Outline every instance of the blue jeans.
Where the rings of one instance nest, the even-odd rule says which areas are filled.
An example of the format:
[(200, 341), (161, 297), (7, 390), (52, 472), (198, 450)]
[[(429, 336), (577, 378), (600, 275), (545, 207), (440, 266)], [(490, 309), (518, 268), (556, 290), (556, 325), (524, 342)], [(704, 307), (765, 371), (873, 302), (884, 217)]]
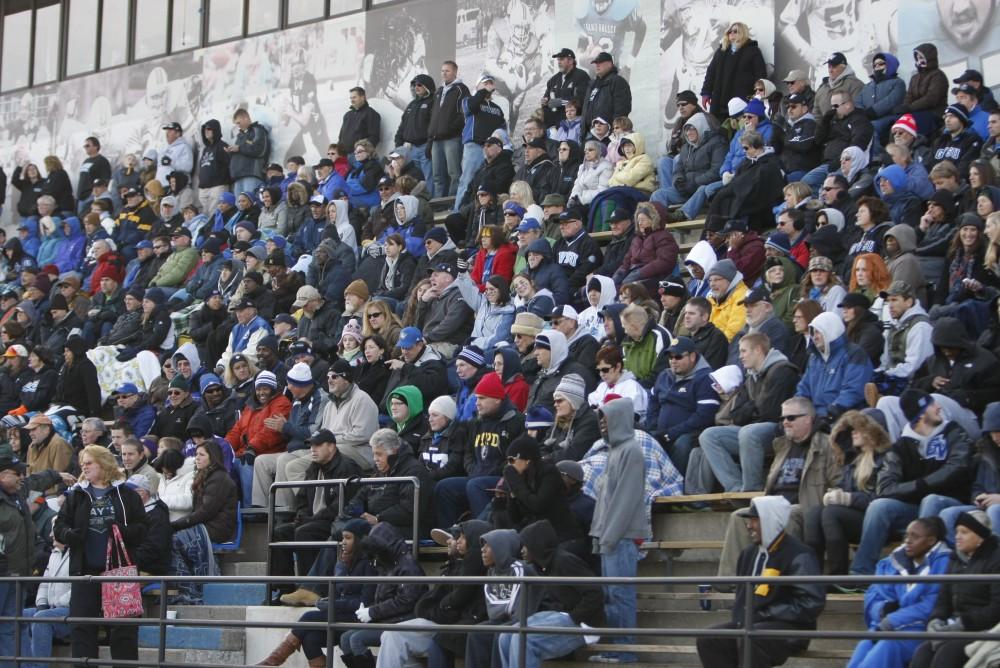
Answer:
[[(71, 630), (69, 625), (61, 622), (44, 622), (39, 621), (29, 624), (25, 623), (22, 627), (22, 654), (29, 654), (33, 657), (48, 657), (52, 656), (53, 637), (69, 639)], [(69, 609), (65, 607), (58, 607), (39, 611), (33, 608), (28, 608), (23, 611), (23, 616), (40, 620), (45, 618), (62, 617), (69, 615)], [(48, 663), (26, 663), (22, 665), (26, 668), (47, 668)]]
[(672, 176), (675, 164), (674, 159), (675, 158), (665, 155), (660, 158), (657, 164), (657, 171), (658, 181), (661, 187), (663, 187), (672, 182)]
[(723, 182), (720, 180), (698, 188), (685, 203), (681, 209), (686, 216), (688, 220), (694, 219), (700, 212), (705, 205), (723, 186)]
[(771, 443), (775, 437), (777, 426), (773, 423), (766, 422), (741, 426), (722, 426), (709, 428), (702, 432), (699, 438), (703, 456), (707, 459), (713, 473), (726, 492), (753, 491), (763, 490), (765, 481), (764, 462), (766, 452), (771, 448)]
[(347, 656), (360, 656), (369, 653), (369, 647), (374, 646), (379, 646), (382, 631), (377, 630), (360, 629), (345, 631), (341, 636), (339, 645), (343, 654)]
[(675, 440), (670, 441), (664, 449), (677, 470), (682, 472), (687, 470), (689, 457), (695, 444), (695, 433), (687, 433), (680, 436)]
[(251, 193), (256, 199), (256, 192), (259, 187), (263, 185), (262, 179), (252, 176), (238, 178), (233, 185), (233, 193), (238, 196), (240, 193), (247, 192)]
[(432, 495), (432, 507), (434, 511), (435, 527), (451, 527), (464, 512), (469, 509), (468, 499), (466, 495), (466, 488), (469, 481), (468, 477), (453, 477), (439, 480), (434, 487)]
[[(173, 532), (172, 539), (171, 564), (170, 573), (174, 575), (206, 576), (216, 572), (212, 547), (200, 525)], [(176, 599), (183, 604), (192, 605), (201, 605), (203, 598), (203, 583), (182, 582), (177, 583), (178, 594)]]
[(235, 459), (233, 463), (237, 470), (240, 482), (241, 492), (241, 503), (244, 508), (248, 508), (252, 507), (253, 475), (254, 469), (254, 465), (244, 465), (239, 459)]
[(688, 198), (667, 182), (667, 185), (661, 185), (659, 189), (655, 190), (650, 197), (650, 201), (659, 203), (665, 206), (669, 206), (684, 203)]
[[(954, 546), (955, 540), (955, 528), (958, 517), (962, 512), (968, 512), (981, 509), (977, 506), (973, 505), (958, 505), (945, 508), (940, 512), (939, 516), (945, 524), (946, 528), (946, 537), (948, 544)], [(1000, 535), (1000, 505), (993, 505), (984, 510), (991, 522), (994, 534)]]
[(464, 144), (463, 148), (460, 179), (458, 183), (453, 212), (458, 212), (463, 198), (476, 173), (485, 162), (485, 157), (482, 146), (474, 142), (469, 142)]
[[(20, 602), (16, 600), (15, 583), (14, 582), (0, 583), (0, 616), (17, 616), (21, 609)], [(0, 622), (0, 656), (13, 656), (15, 648), (15, 622)], [(14, 665), (12, 661), (0, 661), (0, 668), (8, 668)], [(27, 648), (22, 648), (22, 655), (27, 655)]]
[(479, 518), (490, 505), (494, 496), (492, 492), (488, 491), (494, 488), (500, 479), (500, 476), (481, 476), (468, 479), (466, 486), (466, 497), (468, 501), (469, 510), (474, 518)]
[(808, 172), (798, 180), (810, 186), (814, 196), (818, 196), (821, 186), (830, 172), (828, 165), (822, 164)]
[[(618, 628), (633, 628), (637, 626), (637, 607), (635, 585), (607, 585), (604, 587), (606, 599), (605, 607), (608, 626)], [(601, 577), (636, 577), (639, 557), (639, 548), (632, 539), (620, 539), (611, 553), (601, 554)], [(611, 642), (615, 644), (630, 644), (633, 640), (632, 636), (619, 635), (613, 637)], [(631, 653), (612, 653), (623, 662), (635, 662), (636, 656)]]
[(456, 194), (462, 169), (462, 143), (460, 137), (445, 139), (435, 139), (432, 144), (432, 166), (434, 186), (433, 191), (433, 197), (442, 197)]
[[(544, 660), (553, 659), (568, 655), (585, 644), (583, 635), (555, 634), (527, 634), (526, 640), (525, 662), (523, 666), (519, 663), (521, 635), (504, 633), (498, 637), (499, 654), (503, 668), (539, 668)], [(527, 626), (543, 626), (568, 628), (577, 626), (567, 612), (544, 611), (533, 614), (527, 620)]]
[(427, 144), (412, 146), (410, 150), (410, 158), (421, 170), (424, 175), (424, 180), (428, 189), (432, 189), (432, 176), (433, 172), (432, 165), (432, 160), (427, 155)]
[(941, 495), (931, 494), (924, 497), (919, 506), (889, 498), (880, 498), (872, 501), (865, 513), (861, 539), (850, 568), (850, 575), (868, 575), (873, 574), (882, 549), (892, 536), (901, 534), (909, 523), (918, 517), (938, 516), (945, 508), (961, 504), (958, 500)]

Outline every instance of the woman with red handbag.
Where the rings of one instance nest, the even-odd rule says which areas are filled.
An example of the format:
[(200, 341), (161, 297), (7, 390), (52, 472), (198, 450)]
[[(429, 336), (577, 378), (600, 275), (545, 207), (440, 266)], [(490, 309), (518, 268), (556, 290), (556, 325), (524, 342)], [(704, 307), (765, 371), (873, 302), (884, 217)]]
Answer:
[[(113, 545), (116, 532), (123, 539), (125, 550), (130, 554), (139, 546), (146, 532), (146, 515), (142, 500), (135, 491), (124, 485), (124, 477), (110, 451), (99, 444), (84, 447), (79, 456), (82, 473), (79, 482), (70, 489), (54, 524), (55, 539), (69, 547), (70, 555), (70, 575), (100, 575), (110, 568), (109, 562), (111, 551), (118, 552)], [(104, 617), (101, 583), (75, 582), (71, 586), (70, 617)], [(117, 660), (138, 660), (137, 626), (112, 626), (110, 637), (111, 657)], [(73, 624), (71, 634), (72, 654), (74, 658), (98, 658), (98, 624)], [(119, 555), (119, 565), (125, 565), (126, 555)]]

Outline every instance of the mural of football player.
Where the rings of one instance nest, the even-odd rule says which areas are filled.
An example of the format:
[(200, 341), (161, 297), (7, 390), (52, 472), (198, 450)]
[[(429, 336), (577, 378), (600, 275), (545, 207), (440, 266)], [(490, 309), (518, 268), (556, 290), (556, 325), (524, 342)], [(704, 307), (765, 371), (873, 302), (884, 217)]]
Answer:
[(590, 61), (601, 52), (611, 53), (621, 76), (629, 80), (632, 66), (644, 43), (647, 26), (640, 13), (639, 0), (575, 0), (575, 14), (576, 24), (580, 34), (578, 44), (579, 63), (586, 65), (592, 77), (595, 73)]
[(986, 85), (996, 87), (1000, 82), (1000, 26), (998, 22), (998, 0), (914, 0), (906, 4), (906, 11), (899, 14), (900, 53), (910, 53), (914, 47), (923, 42), (931, 42), (937, 46), (939, 64), (951, 80), (967, 69), (978, 69), (984, 76)]
[(319, 154), (329, 136), (327, 130), (326, 120), (318, 101), (316, 79), (307, 69), (305, 51), (300, 51), (294, 56), (290, 69), (290, 76), (288, 84), (288, 94), (285, 98), (286, 103), (281, 114), (281, 122), (286, 125), (293, 124), (298, 125), (299, 131), (288, 147), (285, 158), (295, 155), (305, 155), (307, 151), (307, 139)]
[(183, 128), (186, 137), (196, 130), (194, 117), (191, 112), (186, 88), (183, 80), (171, 81), (165, 69), (160, 66), (154, 66), (146, 77), (145, 95), (128, 111), (127, 118), (138, 119), (126, 143), (125, 151), (142, 154), (147, 148), (159, 148), (163, 141), (162, 125), (177, 121)]
[[(535, 110), (524, 106), (527, 93), (537, 86), (544, 86), (544, 82), (554, 71), (554, 61), (548, 57), (553, 32), (552, 19), (553, 6), (549, 0), (509, 0), (506, 12), (500, 14), (493, 19), (488, 30), (487, 54), (482, 74), (492, 76), (496, 85), (496, 95), (505, 99), (509, 106), (507, 117), (511, 135), (516, 137), (516, 128)], [(542, 91), (538, 90), (531, 99), (540, 99)]]

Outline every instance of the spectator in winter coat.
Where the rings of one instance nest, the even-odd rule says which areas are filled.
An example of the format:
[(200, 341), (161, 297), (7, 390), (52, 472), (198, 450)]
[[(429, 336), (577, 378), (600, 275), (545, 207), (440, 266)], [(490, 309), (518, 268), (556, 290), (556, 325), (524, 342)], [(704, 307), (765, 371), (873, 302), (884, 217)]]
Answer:
[(810, 105), (806, 98), (798, 94), (791, 94), (786, 99), (786, 123), (784, 144), (781, 158), (788, 183), (795, 183), (819, 164), (821, 157), (821, 146), (816, 142), (817, 122), (810, 109)]
[[(865, 591), (865, 621), (870, 631), (924, 631), (941, 588), (941, 583), (917, 583), (900, 584), (874, 584)], [(908, 525), (904, 534), (903, 544), (877, 563), (876, 576), (905, 576), (938, 575), (947, 573), (952, 553), (944, 539), (944, 528), (939, 518), (923, 517), (915, 520)], [(921, 640), (882, 640), (875, 641), (866, 639), (859, 643), (848, 665), (852, 668), (906, 668)]]
[(825, 63), (828, 74), (817, 89), (812, 110), (820, 117), (827, 116), (836, 102), (832, 97), (838, 93), (843, 93), (847, 100), (853, 101), (859, 94), (863, 87), (863, 83), (858, 79), (853, 70), (847, 63), (846, 55), (835, 51)]
[(962, 176), (967, 177), (972, 161), (979, 157), (982, 145), (982, 139), (972, 127), (972, 121), (965, 107), (958, 104), (954, 104), (947, 107), (944, 114), (944, 128), (932, 145), (931, 152), (926, 165), (928, 170), (933, 169), (934, 165), (945, 160), (952, 162), (958, 169)]
[(418, 74), (411, 82), (414, 97), (404, 111), (394, 138), (395, 146), (402, 146), (409, 150), (414, 162), (419, 166), (423, 176), (420, 180), (431, 182), (431, 161), (427, 154), (431, 116), (433, 112), (433, 99), (435, 91), (435, 82), (428, 74)]
[(890, 127), (900, 115), (894, 110), (903, 102), (906, 92), (906, 85), (898, 76), (899, 61), (892, 53), (881, 52), (872, 55), (872, 73), (870, 78), (855, 98), (855, 105), (866, 113), (874, 128), (875, 136), (883, 143), (886, 139)]
[(595, 196), (607, 188), (613, 168), (610, 162), (605, 158), (606, 148), (600, 141), (590, 140), (584, 143), (583, 157), (572, 189), (569, 194), (569, 199), (584, 205), (589, 205)]
[(459, 211), (460, 207), (467, 202), (470, 184), (475, 184), (477, 173), (488, 157), (484, 150), (486, 141), (495, 130), (505, 127), (504, 111), (492, 98), (496, 87), (492, 76), (485, 74), (478, 81), (475, 93), (461, 99), (460, 110), (464, 117), (464, 126), (461, 132), (462, 152), (461, 176), (457, 186), (456, 198), (453, 211)]
[(608, 183), (609, 187), (626, 187), (635, 188), (645, 193), (652, 193), (655, 188), (655, 169), (651, 158), (645, 153), (645, 141), (643, 136), (636, 132), (625, 135), (618, 144), (617, 152), (622, 158), (616, 162)]
[[(525, 272), (531, 280), (535, 289), (540, 292), (544, 290), (550, 291), (554, 301), (558, 303), (569, 303), (572, 287), (565, 271), (555, 262), (553, 248), (545, 238), (538, 238), (528, 246), (527, 255), (528, 266)], [(576, 227), (580, 228), (578, 239), (586, 238), (584, 242), (593, 242), (586, 233), (582, 231), (582, 225), (578, 221)]]
[(672, 181), (668, 183), (661, 183), (659, 189), (652, 193), (650, 200), (667, 206), (686, 202), (697, 188), (721, 180), (720, 171), (728, 148), (724, 137), (710, 128), (707, 118), (704, 114), (696, 113), (688, 119), (684, 127), (684, 144), (673, 161)]
[(923, 213), (923, 200), (921, 195), (914, 191), (904, 168), (896, 164), (892, 164), (879, 170), (875, 179), (876, 192), (889, 208), (889, 213), (893, 223), (898, 224), (906, 224), (914, 228), (919, 224), (919, 220)]
[(701, 91), (702, 106), (720, 121), (725, 121), (729, 116), (727, 104), (733, 97), (745, 99), (752, 95), (755, 82), (767, 76), (763, 55), (756, 41), (751, 39), (749, 29), (745, 23), (737, 22), (729, 24), (707, 69)]
[(216, 208), (222, 193), (228, 190), (231, 180), (229, 167), (230, 163), (230, 153), (226, 150), (229, 145), (222, 138), (221, 124), (215, 119), (211, 119), (201, 126), (201, 134), (203, 145), (199, 158), (198, 177), (199, 190), (198, 199), (201, 212), (213, 212)]
[[(763, 135), (755, 131), (745, 131), (740, 137), (740, 145), (746, 157), (736, 169), (731, 179), (723, 178), (724, 184), (718, 191), (710, 206), (709, 219), (719, 216), (724, 220), (738, 218), (746, 220), (749, 228), (760, 231), (773, 225), (773, 207), (782, 199), (784, 183), (779, 159), (771, 146), (766, 146)], [(686, 208), (691, 206), (692, 199), (680, 210), (687, 212)]]
[(243, 499), (245, 508), (252, 505), (250, 494), (254, 459), (259, 454), (267, 454), (284, 451), (287, 438), (281, 431), (267, 427), (265, 421), (276, 414), (287, 418), (291, 410), (291, 402), (284, 396), (277, 393), (277, 381), (273, 373), (266, 370), (258, 373), (254, 383), (254, 394), (248, 401), (239, 419), (225, 437), (242, 463), (240, 469), (241, 479), (243, 483)]
[(937, 127), (938, 119), (946, 107), (949, 86), (947, 75), (939, 68), (937, 47), (931, 43), (917, 45), (913, 52), (915, 73), (911, 76), (903, 103), (893, 111), (898, 114), (910, 114), (916, 123), (915, 131), (927, 137)]
[(635, 225), (637, 232), (633, 238), (629, 248), (613, 276), (616, 286), (620, 286), (625, 283), (641, 282), (651, 290), (658, 284), (659, 280), (668, 276), (674, 271), (678, 251), (676, 242), (670, 232), (664, 228), (659, 213), (653, 205), (644, 202), (637, 207), (635, 215)]
[(596, 76), (590, 83), (585, 99), (583, 114), (583, 127), (591, 128), (596, 118), (613, 119), (622, 116), (628, 116), (632, 109), (632, 93), (628, 82), (620, 75), (611, 55), (606, 52), (601, 52), (590, 62), (595, 66)]
[[(574, 294), (585, 286), (587, 278), (602, 261), (602, 255), (599, 244), (585, 231), (583, 223), (587, 216), (582, 208), (574, 207), (565, 211), (559, 215), (559, 227), (561, 238), (551, 247), (556, 263), (562, 270)], [(553, 289), (557, 303), (567, 303), (568, 297), (561, 299)], [(529, 249), (529, 255), (534, 247), (534, 243)]]
[(872, 365), (866, 353), (858, 346), (846, 340), (844, 323), (836, 313), (827, 312), (814, 317), (809, 326), (808, 362), (796, 390), (796, 395), (810, 399), (818, 416), (835, 419), (847, 410), (861, 406), (864, 400), (863, 392), (864, 384), (870, 380), (873, 374)]
[(742, 329), (746, 322), (746, 312), (742, 302), (748, 290), (747, 286), (743, 281), (743, 276), (732, 260), (726, 259), (715, 263), (707, 275), (707, 279), (710, 289), (708, 300), (711, 306), (710, 322), (714, 325), (731, 341), (738, 331)]

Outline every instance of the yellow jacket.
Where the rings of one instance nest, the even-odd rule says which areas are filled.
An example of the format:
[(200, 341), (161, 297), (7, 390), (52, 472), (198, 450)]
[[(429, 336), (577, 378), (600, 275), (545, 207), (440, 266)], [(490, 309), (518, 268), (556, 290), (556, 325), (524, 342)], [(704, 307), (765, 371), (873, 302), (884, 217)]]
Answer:
[(740, 280), (720, 302), (713, 295), (709, 294), (708, 299), (712, 307), (710, 322), (723, 332), (730, 342), (734, 337), (746, 324), (746, 307), (740, 303), (746, 296), (749, 288)]
[(630, 159), (621, 158), (615, 165), (613, 173), (608, 182), (610, 187), (621, 186), (633, 187), (649, 193), (655, 190), (655, 168), (652, 160), (645, 152), (645, 142), (643, 136), (638, 133), (631, 133), (624, 137), (632, 142), (636, 149), (636, 154)]

